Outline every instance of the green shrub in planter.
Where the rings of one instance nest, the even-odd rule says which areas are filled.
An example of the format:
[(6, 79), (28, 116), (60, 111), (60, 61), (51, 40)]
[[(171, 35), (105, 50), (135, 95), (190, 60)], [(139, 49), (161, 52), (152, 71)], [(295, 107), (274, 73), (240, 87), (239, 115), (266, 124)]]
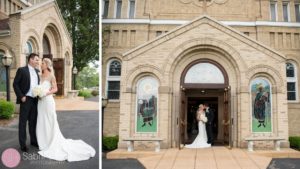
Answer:
[(293, 136), (289, 137), (290, 146), (291, 148), (295, 148), (299, 150), (300, 150), (300, 136)]
[(12, 102), (8, 102), (4, 100), (0, 100), (0, 118), (7, 119), (11, 118), (15, 110), (14, 104)]
[(103, 149), (106, 150), (112, 150), (117, 149), (118, 141), (119, 140), (118, 136), (114, 136), (110, 137), (103, 137), (103, 144), (102, 142), (103, 146)]
[(99, 91), (98, 90), (94, 90), (90, 93), (94, 96), (98, 96), (99, 95)]
[(89, 98), (93, 96), (92, 95), (90, 91), (86, 90), (80, 90), (78, 96), (81, 96), (85, 98)]

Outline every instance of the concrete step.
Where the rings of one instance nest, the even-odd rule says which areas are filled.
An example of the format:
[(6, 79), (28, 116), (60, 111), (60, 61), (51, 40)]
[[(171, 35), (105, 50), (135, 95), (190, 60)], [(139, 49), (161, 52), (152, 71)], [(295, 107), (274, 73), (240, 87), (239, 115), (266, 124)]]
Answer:
[(256, 150), (253, 152), (257, 155), (270, 157), (275, 158), (300, 158), (300, 152), (296, 150), (289, 148), (281, 148), (281, 150), (280, 151), (270, 150)]
[(154, 150), (139, 150), (131, 152), (128, 152), (127, 149), (117, 149), (115, 150), (110, 152), (106, 154), (106, 158), (109, 159), (119, 159), (136, 158), (136, 159), (138, 158), (154, 156), (159, 156), (164, 154), (166, 150), (161, 149), (161, 151), (159, 152), (154, 152)]

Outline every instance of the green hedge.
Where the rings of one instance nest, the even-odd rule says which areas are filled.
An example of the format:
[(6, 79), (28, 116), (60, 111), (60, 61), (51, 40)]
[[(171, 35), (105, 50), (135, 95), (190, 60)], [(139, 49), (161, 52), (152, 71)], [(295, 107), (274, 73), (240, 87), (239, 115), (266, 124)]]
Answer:
[(15, 107), (13, 103), (12, 102), (8, 102), (4, 100), (0, 100), (0, 118), (7, 119), (11, 118), (13, 114), (15, 111)]
[(102, 143), (103, 145), (103, 149), (106, 150), (112, 150), (117, 149), (119, 137), (117, 136), (113, 136), (111, 137), (103, 137), (103, 143)]
[(90, 93), (94, 96), (98, 96), (99, 95), (99, 91), (98, 90), (94, 90)]
[(88, 98), (92, 97), (91, 91), (87, 90), (80, 90), (78, 96), (81, 96), (85, 98)]
[(291, 136), (290, 138), (289, 136), (290, 147), (293, 148), (300, 150), (300, 136)]

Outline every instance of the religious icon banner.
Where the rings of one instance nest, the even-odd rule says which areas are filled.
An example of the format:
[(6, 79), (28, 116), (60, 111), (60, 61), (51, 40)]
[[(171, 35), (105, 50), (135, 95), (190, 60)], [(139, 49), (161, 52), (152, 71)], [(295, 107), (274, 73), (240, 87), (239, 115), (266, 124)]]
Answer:
[(158, 88), (158, 84), (157, 80), (151, 77), (147, 77), (140, 80), (137, 87), (137, 104), (136, 125), (136, 132), (157, 132), (157, 104)]
[(257, 78), (252, 81), (251, 86), (251, 92), (252, 110), (251, 114), (252, 118), (252, 132), (272, 132), (272, 124), (271, 93), (271, 88), (270, 84), (266, 79), (262, 78)]

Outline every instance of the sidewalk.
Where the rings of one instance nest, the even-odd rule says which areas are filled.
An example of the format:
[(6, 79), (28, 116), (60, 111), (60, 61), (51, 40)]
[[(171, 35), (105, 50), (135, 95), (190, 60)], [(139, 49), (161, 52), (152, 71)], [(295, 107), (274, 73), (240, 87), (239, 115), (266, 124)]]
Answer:
[(123, 158), (127, 156), (127, 158), (136, 158), (148, 169), (240, 169), (244, 168), (251, 169), (263, 169), (267, 168), (271, 161), (273, 157), (285, 157), (300, 158), (300, 152), (290, 149), (283, 149), (279, 152), (271, 150), (259, 150), (252, 152), (248, 152), (247, 149), (241, 149), (237, 148), (229, 149), (223, 146), (215, 146), (211, 148), (199, 149), (185, 149), (187, 148), (181, 150), (173, 148), (174, 149), (163, 149), (160, 153), (156, 153), (152, 151), (140, 151), (128, 152), (124, 149), (119, 149), (109, 153), (108, 152), (107, 159)]
[(85, 100), (85, 99), (81, 97), (78, 97), (74, 99), (62, 98), (55, 98), (56, 106), (57, 111), (65, 111), (82, 110), (99, 110), (99, 97), (97, 98), (93, 98)]

